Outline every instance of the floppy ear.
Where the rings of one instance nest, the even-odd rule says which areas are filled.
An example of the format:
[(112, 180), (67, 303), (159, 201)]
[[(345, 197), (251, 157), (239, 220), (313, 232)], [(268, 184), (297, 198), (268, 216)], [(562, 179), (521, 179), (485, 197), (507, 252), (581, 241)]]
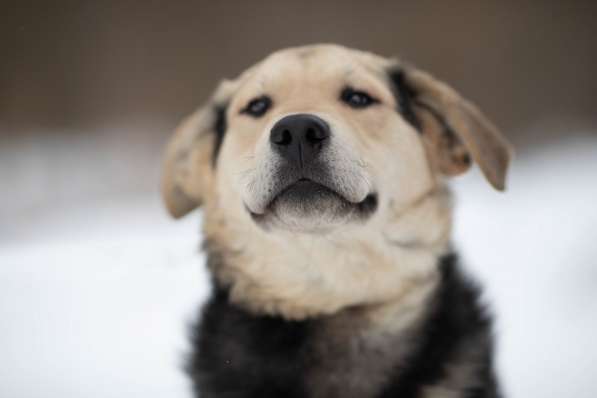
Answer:
[(479, 166), (486, 178), (496, 190), (504, 190), (507, 169), (511, 158), (512, 150), (510, 145), (498, 130), (480, 111), (476, 106), (460, 96), (455, 90), (427, 73), (409, 66), (404, 66), (392, 74), (392, 79), (397, 87), (401, 109), (407, 119), (420, 130), (427, 148), (436, 167), (445, 175), (458, 175), (469, 169), (472, 158)]
[(226, 107), (233, 90), (234, 83), (225, 81), (220, 84), (211, 99), (202, 107), (182, 121), (176, 129), (174, 134), (167, 146), (164, 159), (161, 186), (162, 197), (169, 212), (174, 218), (180, 218), (202, 204), (205, 192), (210, 186), (212, 182), (216, 156), (223, 139), (226, 128)]

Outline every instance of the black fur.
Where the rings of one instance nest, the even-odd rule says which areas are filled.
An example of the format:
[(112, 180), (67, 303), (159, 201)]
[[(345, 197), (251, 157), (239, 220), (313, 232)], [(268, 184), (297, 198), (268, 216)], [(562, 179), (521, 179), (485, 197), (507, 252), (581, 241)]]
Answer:
[[(278, 317), (252, 315), (230, 303), (226, 288), (216, 284), (215, 292), (203, 310), (202, 317), (194, 331), (192, 340), (195, 350), (190, 359), (187, 369), (193, 380), (196, 392), (202, 398), (268, 398), (272, 397), (307, 398), (308, 394), (305, 382), (307, 371), (314, 368), (319, 361), (318, 354), (313, 348), (313, 337), (319, 321), (287, 321)], [(411, 356), (398, 368), (385, 386), (380, 386), (381, 393), (372, 398), (416, 398), (424, 385), (430, 385), (440, 380), (444, 374), (445, 366), (460, 347), (477, 342), (482, 365), (476, 378), (479, 386), (466, 392), (468, 398), (495, 398), (499, 396), (492, 369), (491, 324), (490, 319), (479, 303), (479, 289), (462, 276), (455, 255), (448, 255), (439, 260), (441, 280), (429, 313), (417, 334), (420, 338)], [(210, 252), (209, 259), (212, 267), (223, 259), (217, 252)]]
[(452, 254), (442, 258), (440, 262), (441, 282), (425, 326), (421, 330), (421, 344), (409, 360), (410, 364), (400, 376), (387, 386), (380, 398), (401, 397), (415, 397), (421, 385), (432, 385), (444, 376), (444, 365), (449, 363), (452, 354), (459, 348), (476, 341), (482, 341), (482, 367), (477, 379), (480, 387), (468, 392), (467, 398), (495, 398), (499, 396), (492, 366), (491, 318), (479, 303), (480, 291), (477, 286), (463, 276), (458, 266), (457, 257)]
[(398, 111), (409, 123), (419, 131), (422, 129), (421, 123), (414, 110), (414, 104), (413, 102), (417, 94), (413, 88), (407, 85), (404, 76), (404, 72), (400, 69), (389, 71), (389, 77), (392, 84), (394, 95), (398, 104)]
[(193, 337), (193, 342), (197, 351), (193, 356), (188, 369), (193, 379), (195, 390), (200, 398), (223, 397), (239, 397), (254, 398), (281, 397), (298, 398), (307, 396), (301, 375), (304, 374), (308, 363), (304, 349), (310, 333), (311, 324), (307, 322), (290, 322), (279, 318), (263, 316), (256, 317), (228, 303), (228, 294), (223, 289), (218, 289), (205, 308), (199, 327)]
[(456, 144), (459, 140), (457, 135), (441, 114), (431, 106), (423, 102), (417, 97), (418, 93), (411, 87), (407, 83), (404, 76), (404, 71), (397, 69), (389, 72), (390, 79), (395, 98), (398, 104), (398, 110), (407, 121), (421, 133), (424, 127), (415, 110), (424, 111), (430, 113), (441, 126), (448, 146)]
[(224, 139), (227, 128), (227, 122), (226, 117), (227, 105), (220, 105), (215, 107), (214, 111), (216, 115), (216, 120), (214, 126), (215, 139), (214, 144), (212, 158), (212, 164), (214, 168), (217, 162), (217, 158), (222, 144)]

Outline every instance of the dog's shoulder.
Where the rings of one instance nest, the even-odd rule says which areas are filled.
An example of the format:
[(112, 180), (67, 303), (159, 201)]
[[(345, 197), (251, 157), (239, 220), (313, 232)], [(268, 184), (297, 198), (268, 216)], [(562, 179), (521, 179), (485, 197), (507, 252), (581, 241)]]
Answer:
[(193, 332), (192, 338), (195, 351), (190, 360), (187, 369), (202, 397), (220, 396), (241, 397), (305, 397), (305, 392), (301, 376), (306, 370), (303, 349), (308, 340), (312, 325), (304, 321), (287, 321), (279, 317), (253, 315), (231, 304), (226, 291), (216, 287), (216, 292), (205, 306), (199, 323)]
[(495, 376), (493, 372), (493, 347), (492, 318), (486, 307), (481, 301), (481, 290), (478, 284), (462, 271), (457, 256), (452, 253), (441, 258), (439, 262), (441, 281), (432, 302), (428, 316), (419, 332), (420, 339), (417, 348), (408, 360), (408, 364), (386, 387), (380, 398), (399, 397), (414, 397), (424, 391), (428, 397), (461, 396), (480, 398), (498, 398), (499, 394)]

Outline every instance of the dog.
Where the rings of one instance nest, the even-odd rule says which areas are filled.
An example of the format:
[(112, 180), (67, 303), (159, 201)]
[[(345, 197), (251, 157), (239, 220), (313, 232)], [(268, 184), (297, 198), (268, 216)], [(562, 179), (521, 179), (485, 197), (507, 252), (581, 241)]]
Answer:
[(358, 398), (374, 397), (479, 398), (498, 397), (500, 392), (493, 366), (491, 317), (479, 301), (480, 289), (461, 270), (450, 241), (452, 209), (447, 180), (468, 170), (474, 161), (493, 188), (503, 191), (512, 148), (493, 124), (474, 106), (448, 85), (407, 63), (327, 43), (277, 51), (232, 80), (222, 81), (209, 101), (179, 125), (166, 150), (161, 191), (169, 213), (177, 219), (202, 205), (204, 244), (214, 289), (192, 334), (193, 352), (186, 367), (200, 398), (239, 397), (327, 397)]

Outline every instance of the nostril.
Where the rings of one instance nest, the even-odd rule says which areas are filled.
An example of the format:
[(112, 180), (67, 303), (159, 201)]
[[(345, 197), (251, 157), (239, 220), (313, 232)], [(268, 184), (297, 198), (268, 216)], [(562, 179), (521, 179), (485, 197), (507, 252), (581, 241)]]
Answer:
[(306, 131), (305, 136), (308, 142), (315, 143), (317, 143), (326, 139), (329, 135), (324, 129), (309, 127)]
[(284, 146), (285, 146), (289, 145), (292, 141), (292, 136), (291, 132), (287, 129), (278, 129), (273, 131), (270, 137), (271, 142), (277, 145)]

